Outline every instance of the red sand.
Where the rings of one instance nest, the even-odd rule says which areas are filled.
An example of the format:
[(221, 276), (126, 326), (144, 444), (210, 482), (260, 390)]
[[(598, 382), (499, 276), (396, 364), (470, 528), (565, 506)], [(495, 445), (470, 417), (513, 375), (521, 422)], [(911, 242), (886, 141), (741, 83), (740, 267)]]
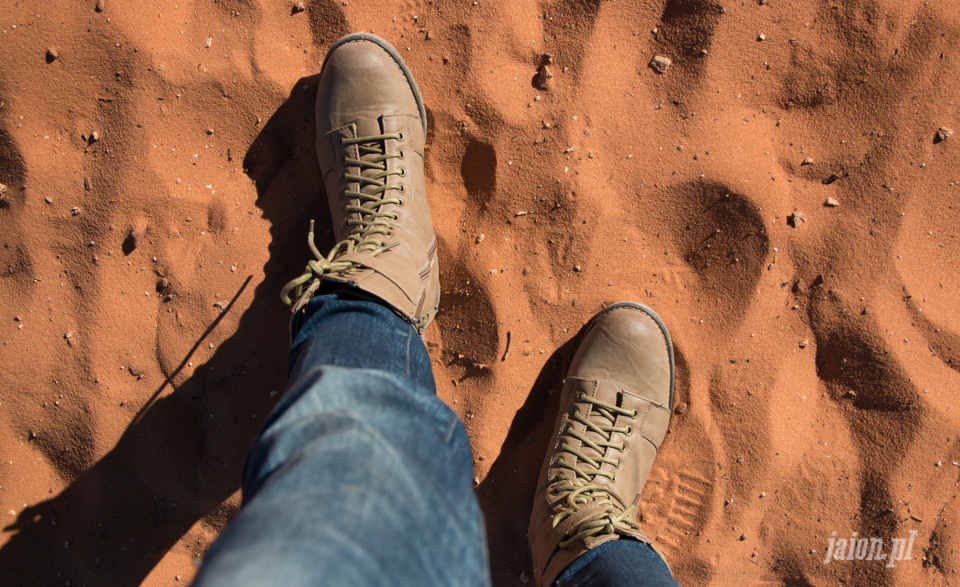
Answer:
[[(427, 186), (440, 245), (443, 299), (437, 323), (426, 332), (440, 394), (464, 419), (473, 441), (478, 492), (487, 517), (495, 585), (521, 585), (532, 576), (525, 535), (534, 487), (576, 331), (605, 304), (629, 298), (650, 305), (665, 319), (677, 346), (677, 412), (644, 495), (642, 517), (683, 585), (957, 585), (960, 460), (960, 335), (957, 213), (960, 208), (960, 134), (935, 143), (940, 127), (960, 129), (960, 13), (957, 2), (772, 0), (719, 3), (706, 0), (501, 2), (317, 0), (295, 15), (290, 1), (122, 2), (57, 4), (22, 0), (0, 8), (0, 296), (0, 448), (1, 582), (6, 585), (169, 585), (190, 582), (196, 561), (237, 510), (241, 458), (284, 384), (287, 316), (278, 292), (305, 265), (308, 222), (330, 223), (315, 158), (312, 110), (320, 61), (332, 42), (347, 31), (373, 31), (398, 47), (420, 83), (428, 108)], [(892, 569), (879, 561), (825, 561), (830, 537), (906, 538), (916, 530), (911, 556)], [(535, 83), (546, 52), (553, 56), (547, 89)], [(663, 75), (647, 66), (657, 54), (673, 60)]]

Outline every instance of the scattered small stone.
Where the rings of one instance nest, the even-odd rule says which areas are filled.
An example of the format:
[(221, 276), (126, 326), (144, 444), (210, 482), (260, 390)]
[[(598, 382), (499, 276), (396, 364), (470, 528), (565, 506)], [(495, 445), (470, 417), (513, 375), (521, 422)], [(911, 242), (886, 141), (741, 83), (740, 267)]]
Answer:
[(680, 415), (684, 414), (687, 410), (689, 405), (685, 402), (680, 402), (675, 408), (675, 413), (679, 415)]
[(523, 570), (520, 574), (520, 579), (522, 583), (526, 584), (530, 582), (530, 579)]
[(725, 504), (727, 505), (731, 505), (734, 501), (734, 499), (733, 498), (729, 498), (725, 500)]
[(175, 297), (171, 294), (166, 294), (163, 299), (163, 302), (167, 303), (173, 300), (174, 298)]
[(296, 2), (292, 9), (292, 14), (297, 14), (306, 10), (305, 6), (303, 0)]
[(527, 276), (529, 273), (529, 268), (524, 267), (522, 271), (522, 275)]
[(592, 133), (591, 129), (587, 128), (585, 128), (583, 132), (585, 136), (589, 136), (588, 137), (592, 135)]
[(84, 185), (85, 191), (91, 191), (92, 187), (91, 181), (89, 177), (85, 177), (84, 180)]
[(484, 239), (485, 238), (485, 234), (482, 233), (478, 235), (475, 240), (477, 245), (479, 245)]
[(208, 37), (205, 42), (205, 46), (206, 48), (210, 48), (212, 44), (212, 37)]
[(31, 431), (29, 431), (28, 435), (28, 439), (31, 440), (32, 440), (36, 439), (36, 435), (35, 432)]
[(156, 286), (157, 290), (161, 292), (165, 290), (169, 287), (169, 282), (167, 278), (160, 278), (158, 281)]
[(54, 46), (49, 46), (46, 51), (46, 62), (51, 63), (57, 59), (58, 59), (59, 55), (58, 47)]
[(95, 6), (95, 11), (99, 13), (99, 12), (103, 12), (105, 8), (105, 4), (104, 0), (97, 0), (97, 2)]
[(428, 40), (432, 40), (433, 37), (431, 31), (427, 30), (425, 35), (425, 39)]
[(553, 57), (553, 55), (549, 53), (544, 53), (542, 56), (542, 60), (543, 64), (547, 65), (551, 65), (554, 64)]
[(762, 498), (766, 497), (766, 493), (765, 492), (761, 492), (759, 495), (760, 498)]
[(227, 303), (218, 301), (212, 305), (218, 309), (220, 314), (224, 313), (228, 304)]
[(142, 374), (137, 368), (130, 366), (132, 367), (128, 367), (128, 370), (130, 374), (138, 379), (142, 379)]
[(8, 189), (6, 185), (2, 183), (0, 183), (0, 195), (4, 194), (7, 190)]
[(831, 184), (837, 180), (840, 179), (840, 176), (836, 174), (832, 174), (822, 180), (822, 185), (827, 185)]
[(801, 165), (811, 165), (813, 164), (813, 160), (812, 158), (808, 156), (802, 161)]
[(53, 200), (48, 196), (44, 198), (44, 199), (47, 204), (52, 204)]
[(77, 216), (80, 215), (81, 211), (78, 207), (75, 206), (71, 208), (71, 212), (73, 216)]
[(656, 73), (661, 74), (665, 73), (672, 64), (672, 60), (668, 57), (657, 55), (649, 62), (649, 67), (651, 67)]
[(527, 215), (529, 213), (526, 211), (518, 211), (517, 213), (516, 211), (515, 217), (518, 217)]
[(574, 272), (581, 272), (582, 269), (581, 268), (579, 265), (575, 265), (573, 268)]
[(839, 201), (831, 197), (828, 197), (824, 202), (824, 206), (831, 207), (837, 207), (840, 205)]
[(131, 226), (128, 230), (128, 235), (122, 245), (122, 249), (125, 255), (128, 255), (134, 251), (142, 242), (148, 227), (145, 222), (140, 222), (135, 226)]
[(548, 66), (544, 64), (541, 68), (538, 75), (538, 84), (541, 89), (547, 89), (549, 81), (554, 77)]
[(588, 158), (594, 158), (594, 153), (592, 151), (588, 151), (587, 156), (588, 154)]
[(744, 541), (747, 539), (747, 535), (744, 533), (745, 534), (741, 534), (741, 535), (739, 538), (740, 541)]
[(787, 217), (787, 222), (791, 227), (796, 228), (802, 223), (806, 221), (806, 217), (802, 213), (798, 211), (791, 214)]
[(809, 344), (809, 342), (808, 340), (804, 340), (799, 343), (799, 346), (802, 350), (802, 348), (806, 348)]
[(545, 120), (542, 123), (543, 128), (546, 129), (550, 129), (554, 126), (553, 125), (552, 123)]
[(757, 37), (757, 41), (761, 42), (766, 40), (768, 38), (767, 37), (764, 33), (760, 33)]
[(765, 5), (768, 3), (768, 0), (758, 0), (760, 6)]
[(214, 130), (211, 128), (209, 128), (205, 131), (207, 135), (211, 135), (214, 134)]
[(951, 137), (955, 132), (951, 129), (946, 127), (942, 127), (937, 130), (934, 140), (935, 143), (939, 143), (945, 141)]

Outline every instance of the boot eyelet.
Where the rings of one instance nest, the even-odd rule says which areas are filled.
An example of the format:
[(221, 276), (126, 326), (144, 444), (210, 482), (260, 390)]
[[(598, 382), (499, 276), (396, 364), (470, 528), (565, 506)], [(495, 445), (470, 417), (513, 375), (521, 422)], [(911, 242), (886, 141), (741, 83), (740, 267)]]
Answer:
[(404, 159), (405, 157), (405, 153), (402, 149), (399, 153), (398, 158), (400, 159)]
[(631, 435), (633, 431), (631, 426), (627, 426), (626, 436), (627, 435)]
[(402, 184), (400, 184), (398, 190), (400, 192), (405, 192), (405, 186)]
[(631, 417), (635, 419), (636, 418), (638, 417), (638, 410), (634, 409)]
[(344, 146), (344, 139), (343, 137), (339, 137), (338, 139), (338, 143), (340, 147)]
[(397, 213), (393, 213), (392, 218), (393, 221), (395, 222), (399, 221), (399, 216)]
[(399, 141), (403, 141), (404, 139), (404, 135), (402, 131), (398, 133), (399, 136), (397, 140)]
[(405, 168), (402, 167), (401, 166), (399, 175), (402, 177), (406, 176), (406, 173)]
[(398, 207), (402, 207), (404, 205), (404, 201), (403, 198), (398, 198), (398, 202), (397, 205)]

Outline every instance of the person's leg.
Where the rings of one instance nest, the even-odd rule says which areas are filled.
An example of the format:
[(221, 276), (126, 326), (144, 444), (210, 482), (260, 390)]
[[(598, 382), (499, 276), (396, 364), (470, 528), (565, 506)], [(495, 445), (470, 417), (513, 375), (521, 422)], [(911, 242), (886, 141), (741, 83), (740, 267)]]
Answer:
[(292, 344), (288, 387), (248, 455), (243, 478), (244, 506), (209, 552), (195, 584), (204, 587), (219, 585), (490, 585), (483, 520), (472, 487), (472, 459), (464, 426), (452, 411), (436, 396), (429, 358), (417, 331), (386, 306), (342, 292), (315, 296), (308, 304), (302, 325)]
[(553, 584), (557, 587), (679, 587), (665, 562), (650, 546), (634, 540), (621, 539), (602, 544), (578, 557), (561, 575)]
[(564, 382), (556, 428), (540, 473), (528, 534), (535, 575), (541, 587), (634, 585), (648, 587), (677, 586), (666, 564), (639, 525), (636, 508), (656, 455), (669, 425), (674, 396), (674, 361), (672, 344), (663, 321), (650, 309), (634, 302), (620, 302), (603, 311), (586, 327)]

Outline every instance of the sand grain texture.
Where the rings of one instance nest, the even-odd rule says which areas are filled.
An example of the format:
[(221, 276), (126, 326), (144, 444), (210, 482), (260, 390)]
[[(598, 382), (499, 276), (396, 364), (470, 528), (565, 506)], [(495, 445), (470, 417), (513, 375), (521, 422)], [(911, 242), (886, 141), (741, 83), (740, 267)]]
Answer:
[[(298, 12), (291, 1), (110, 2), (60, 4), (5, 1), (0, 9), (0, 458), (0, 582), (7, 585), (170, 585), (190, 582), (196, 562), (238, 508), (242, 457), (284, 384), (288, 315), (277, 294), (305, 263), (308, 220), (317, 218), (323, 249), (332, 245), (316, 158), (313, 105), (320, 62), (331, 44), (348, 31), (372, 31), (396, 45), (418, 79), (428, 110), (427, 186), (440, 247), (443, 297), (439, 316), (426, 335), (440, 394), (463, 418), (472, 438), (496, 585), (520, 585), (532, 575), (525, 535), (536, 478), (558, 406), (558, 391), (580, 327), (606, 304), (629, 298), (650, 305), (665, 319), (676, 345), (678, 376), (676, 414), (641, 502), (642, 518), (683, 585), (954, 585), (959, 583), (960, 337), (957, 216), (960, 206), (960, 139), (939, 129), (960, 128), (960, 6), (956, 2), (772, 0), (722, 3), (705, 0), (500, 2), (312, 0)], [(916, 530), (912, 558), (890, 569), (878, 561), (824, 561), (830, 535), (901, 538)], [(671, 59), (662, 75), (648, 65), (656, 55)]]

